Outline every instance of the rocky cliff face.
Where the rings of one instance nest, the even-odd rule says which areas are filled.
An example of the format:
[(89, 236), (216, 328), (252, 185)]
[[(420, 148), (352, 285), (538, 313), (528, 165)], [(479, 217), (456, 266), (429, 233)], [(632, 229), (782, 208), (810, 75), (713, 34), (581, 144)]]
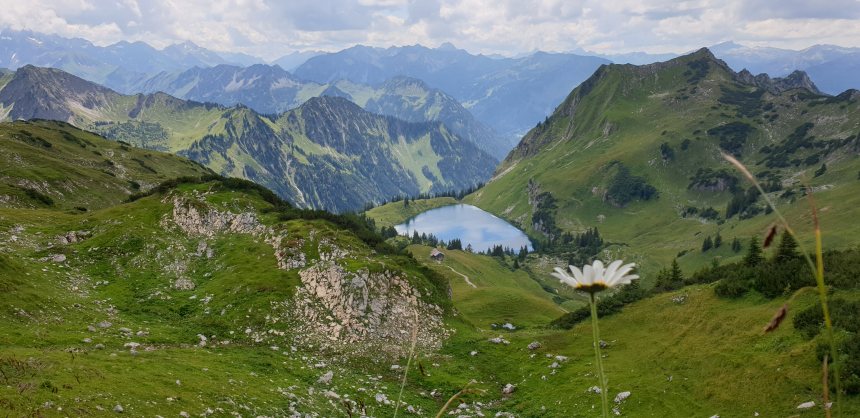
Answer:
[[(293, 344), (362, 355), (407, 356), (412, 343), (413, 333), (417, 336), (417, 348), (422, 351), (436, 350), (448, 335), (442, 324), (443, 308), (427, 301), (427, 295), (413, 285), (405, 273), (386, 268), (373, 272), (366, 268), (350, 269), (348, 261), (356, 256), (348, 249), (330, 239), (319, 236), (312, 230), (308, 237), (295, 237), (282, 230), (262, 224), (254, 211), (232, 212), (215, 208), (206, 203), (204, 193), (187, 196), (173, 194), (163, 200), (173, 208), (160, 224), (167, 229), (177, 229), (188, 236), (202, 239), (200, 247), (207, 248), (205, 241), (226, 234), (247, 234), (272, 246), (279, 270), (296, 270), (301, 282), (292, 298), (272, 302), (266, 326), (246, 329), (247, 336), (257, 343), (274, 343), (287, 341)], [(184, 279), (178, 279), (175, 288), (194, 288)], [(287, 325), (287, 331), (270, 328), (276, 324)], [(310, 256), (305, 252), (310, 244), (317, 256)]]
[(795, 89), (804, 89), (815, 94), (823, 94), (805, 72), (801, 71), (795, 71), (785, 77), (781, 77), (771, 78), (767, 73), (762, 73), (754, 76), (752, 73), (745, 69), (736, 74), (737, 80), (743, 83), (757, 87), (765, 90), (772, 94), (779, 94), (785, 91)]
[(76, 111), (86, 113), (97, 114), (100, 109), (120, 95), (111, 90), (86, 81), (59, 70), (40, 68), (28, 65), (19, 69), (14, 77), (0, 91), (0, 107), (13, 107), (7, 117), (13, 120), (27, 120), (37, 118), (73, 122)]

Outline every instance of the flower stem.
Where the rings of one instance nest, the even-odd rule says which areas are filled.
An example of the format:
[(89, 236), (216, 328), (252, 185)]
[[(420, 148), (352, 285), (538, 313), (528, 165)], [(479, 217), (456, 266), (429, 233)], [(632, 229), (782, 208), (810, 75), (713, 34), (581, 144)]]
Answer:
[(600, 391), (602, 402), (602, 416), (605, 418), (609, 418), (608, 396), (605, 373), (604, 372), (600, 348), (600, 342), (597, 307), (595, 293), (591, 292), (590, 297), (591, 313), (593, 337), (593, 343), (598, 374), (600, 385)]

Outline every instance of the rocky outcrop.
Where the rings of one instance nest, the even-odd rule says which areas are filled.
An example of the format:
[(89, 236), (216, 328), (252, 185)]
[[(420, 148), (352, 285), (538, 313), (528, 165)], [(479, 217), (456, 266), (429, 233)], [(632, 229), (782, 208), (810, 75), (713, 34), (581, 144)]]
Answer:
[[(366, 269), (350, 270), (347, 261), (354, 257), (349, 250), (312, 230), (305, 238), (293, 238), (287, 233), (262, 224), (253, 211), (235, 213), (215, 208), (206, 202), (204, 194), (190, 195), (171, 194), (163, 201), (172, 204), (172, 211), (161, 221), (164, 228), (178, 227), (186, 235), (204, 238), (198, 245), (196, 255), (211, 258), (210, 247), (204, 241), (220, 234), (249, 234), (272, 246), (279, 270), (297, 270), (302, 283), (290, 299), (274, 303), (271, 308), (270, 323), (286, 323), (293, 330), (292, 342), (336, 351), (375, 355), (380, 354), (394, 357), (408, 355), (415, 331), (418, 350), (425, 351), (439, 348), (447, 335), (442, 322), (443, 310), (437, 305), (426, 302), (421, 290), (413, 285), (404, 273), (386, 269), (377, 272)], [(246, 334), (257, 343), (272, 342), (274, 338), (289, 338), (285, 333), (249, 329)], [(181, 277), (173, 285), (176, 289), (189, 290), (194, 288), (193, 282)], [(313, 244), (315, 249), (313, 258), (306, 253), (309, 244)]]
[(226, 211), (219, 211), (208, 207), (206, 203), (201, 200), (184, 198), (175, 194), (172, 198), (173, 207), (171, 220), (186, 234), (194, 236), (213, 237), (217, 234), (225, 232), (250, 234), (255, 235), (263, 235), (272, 231), (260, 224), (254, 212), (245, 212), (237, 214)]
[(763, 89), (773, 94), (779, 94), (785, 91), (796, 89), (804, 89), (816, 94), (823, 94), (805, 72), (801, 71), (795, 71), (785, 77), (771, 78), (768, 74), (764, 73), (754, 76), (749, 70), (744, 69), (736, 74), (736, 79), (742, 83), (752, 85)]
[(311, 343), (347, 348), (361, 342), (392, 356), (407, 355), (410, 341), (412, 333), (417, 329), (417, 346), (421, 351), (438, 349), (445, 335), (442, 325), (442, 310), (437, 306), (423, 302), (418, 291), (401, 274), (388, 270), (377, 273), (362, 270), (351, 272), (336, 264), (323, 262), (301, 271), (300, 275), (303, 285), (297, 292), (292, 312), (295, 317), (304, 319), (299, 326), (299, 333)]

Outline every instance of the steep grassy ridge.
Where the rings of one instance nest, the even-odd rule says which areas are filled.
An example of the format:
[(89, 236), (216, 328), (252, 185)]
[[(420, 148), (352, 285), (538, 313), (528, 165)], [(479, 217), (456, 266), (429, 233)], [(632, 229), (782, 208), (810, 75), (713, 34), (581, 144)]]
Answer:
[[(675, 60), (646, 66), (606, 65), (573, 91), (549, 119), (529, 132), (498, 169), (492, 181), (465, 200), (514, 222), (533, 235), (545, 240), (564, 231), (580, 232), (595, 226), (612, 246), (609, 251), (640, 262), (650, 271), (680, 255), (682, 266), (702, 266), (715, 257), (728, 258), (737, 256), (726, 247), (702, 254), (699, 250), (705, 237), (720, 233), (724, 243), (761, 233), (771, 221), (760, 198), (744, 201), (743, 192), (751, 185), (719, 155), (721, 151), (735, 154), (748, 164), (800, 232), (810, 231), (809, 207), (804, 189), (807, 185), (814, 190), (830, 246), (839, 247), (855, 243), (859, 225), (849, 221), (852, 211), (860, 202), (856, 193), (860, 124), (860, 100), (853, 90), (836, 97), (822, 96), (806, 88), (808, 79), (772, 80), (764, 84), (735, 73), (705, 50)], [(557, 208), (539, 215), (553, 219), (557, 231), (546, 231), (546, 223), (537, 223), (540, 194), (547, 192), (555, 199)], [(735, 214), (726, 213), (731, 200), (736, 200)]]
[(158, 152), (143, 150), (105, 139), (94, 134), (77, 129), (65, 122), (42, 121), (5, 123), (0, 124), (0, 141), (3, 152), (0, 157), (3, 161), (0, 171), (0, 199), (5, 207), (36, 208), (52, 208), (76, 211), (102, 208), (118, 204), (129, 195), (147, 190), (168, 179), (184, 176), (200, 176), (212, 172), (190, 160)]

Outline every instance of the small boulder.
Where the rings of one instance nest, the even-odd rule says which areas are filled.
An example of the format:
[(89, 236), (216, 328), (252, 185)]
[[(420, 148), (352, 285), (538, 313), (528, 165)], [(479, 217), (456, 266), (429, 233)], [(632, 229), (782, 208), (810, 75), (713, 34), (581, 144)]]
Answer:
[(374, 397), (377, 403), (386, 404), (386, 405), (391, 403), (390, 402), (385, 394), (380, 393), (376, 393)]
[(124, 412), (124, 408), (119, 404), (118, 404), (114, 406), (113, 411), (116, 413), (122, 413)]
[(535, 350), (541, 348), (542, 346), (539, 342), (535, 341), (534, 341), (529, 344), (528, 344), (527, 348), (530, 350)]
[(337, 400), (341, 399), (340, 398), (340, 396), (336, 393), (330, 390), (324, 393), (324, 396), (330, 399)]
[(805, 402), (798, 405), (796, 409), (799, 409), (804, 410), (813, 408), (816, 405), (814, 401), (807, 401), (809, 402)]
[(501, 336), (498, 337), (492, 338), (488, 340), (490, 343), (497, 344), (501, 344), (506, 345), (510, 344), (510, 342)]
[(509, 395), (515, 392), (517, 388), (515, 385), (508, 383), (502, 389), (502, 394), (507, 395)]
[(331, 381), (333, 377), (333, 371), (329, 371), (323, 375), (318, 379), (317, 383), (322, 384), (329, 384)]
[(631, 395), (631, 391), (625, 391), (617, 394), (614, 400), (615, 404), (619, 404), (623, 402)]

